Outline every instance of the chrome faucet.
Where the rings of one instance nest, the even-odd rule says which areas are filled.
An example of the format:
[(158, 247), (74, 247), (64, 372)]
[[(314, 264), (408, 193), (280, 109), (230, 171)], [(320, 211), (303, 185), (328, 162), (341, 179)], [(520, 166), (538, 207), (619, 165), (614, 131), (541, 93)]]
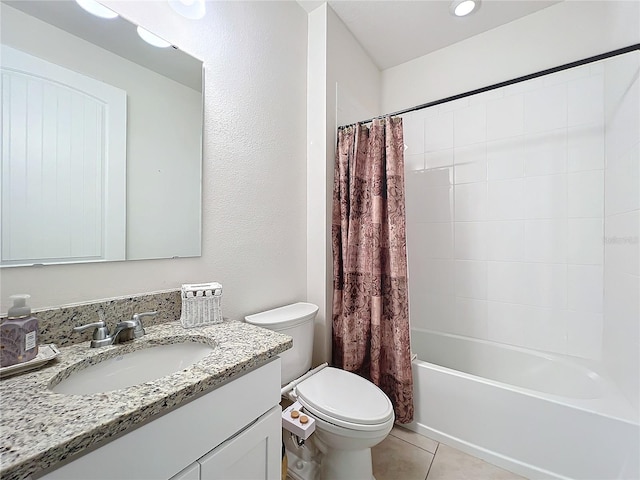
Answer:
[(104, 313), (99, 311), (100, 321), (72, 328), (74, 332), (81, 332), (91, 328), (95, 328), (91, 342), (89, 347), (94, 348), (116, 344), (141, 337), (146, 333), (142, 322), (143, 317), (156, 315), (157, 311), (134, 314), (131, 320), (125, 320), (120, 322), (115, 326), (113, 334), (110, 334), (104, 318)]

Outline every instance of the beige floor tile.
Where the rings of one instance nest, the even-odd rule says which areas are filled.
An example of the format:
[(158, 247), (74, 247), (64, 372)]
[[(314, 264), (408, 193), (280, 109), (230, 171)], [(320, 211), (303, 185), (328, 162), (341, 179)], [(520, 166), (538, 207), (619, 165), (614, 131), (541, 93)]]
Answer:
[(376, 480), (425, 480), (430, 465), (433, 459), (433, 455), (427, 451), (412, 445), (390, 434), (385, 440), (372, 449), (373, 472)]
[(524, 480), (522, 477), (481, 460), (466, 454), (444, 444), (440, 444), (437, 451), (430, 470), (428, 474), (427, 480)]
[(430, 452), (435, 454), (438, 444), (438, 442), (430, 438), (421, 435), (405, 428), (395, 425), (390, 434), (396, 437)]

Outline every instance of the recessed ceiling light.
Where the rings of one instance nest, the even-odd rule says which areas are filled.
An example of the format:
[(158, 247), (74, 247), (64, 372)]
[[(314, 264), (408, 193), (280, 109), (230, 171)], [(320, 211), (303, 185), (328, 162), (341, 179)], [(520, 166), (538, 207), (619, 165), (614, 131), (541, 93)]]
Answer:
[(76, 0), (77, 4), (81, 7), (86, 11), (92, 14), (101, 18), (110, 19), (115, 18), (119, 16), (117, 13), (94, 0)]
[(146, 42), (156, 47), (163, 48), (169, 47), (171, 44), (145, 29), (139, 26), (138, 25), (137, 30), (138, 35)]
[(450, 7), (450, 12), (456, 16), (462, 17), (468, 15), (478, 8), (479, 0), (453, 0)]
[(173, 10), (181, 15), (186, 18), (195, 20), (200, 19), (204, 17), (206, 12), (205, 4), (205, 0), (169, 0), (169, 4)]

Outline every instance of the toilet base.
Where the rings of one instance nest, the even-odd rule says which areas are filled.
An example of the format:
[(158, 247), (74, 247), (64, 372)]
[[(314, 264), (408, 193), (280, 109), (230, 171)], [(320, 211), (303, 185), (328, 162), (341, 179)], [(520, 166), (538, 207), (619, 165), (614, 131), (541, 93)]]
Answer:
[(360, 450), (350, 450), (328, 449), (325, 445), (319, 446), (323, 453), (320, 474), (320, 480), (375, 480), (372, 469), (371, 449), (367, 448)]
[(285, 438), (285, 442), (288, 468), (287, 473), (287, 478), (293, 480), (375, 480), (371, 466), (371, 450), (367, 448), (362, 450), (354, 451), (345, 451), (327, 448), (325, 444), (318, 444), (314, 435), (305, 441), (304, 446), (297, 446), (291, 437)]

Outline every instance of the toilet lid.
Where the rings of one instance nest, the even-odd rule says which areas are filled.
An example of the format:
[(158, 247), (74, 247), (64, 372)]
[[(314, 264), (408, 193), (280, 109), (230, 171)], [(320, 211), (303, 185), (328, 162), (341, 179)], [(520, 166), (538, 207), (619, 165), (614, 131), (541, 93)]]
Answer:
[(329, 422), (346, 428), (357, 429), (360, 424), (362, 430), (371, 430), (369, 426), (383, 424), (394, 418), (393, 407), (389, 399), (384, 392), (371, 382), (353, 373), (333, 367), (327, 367), (303, 381), (296, 386), (297, 397), (301, 404), (311, 413)]

